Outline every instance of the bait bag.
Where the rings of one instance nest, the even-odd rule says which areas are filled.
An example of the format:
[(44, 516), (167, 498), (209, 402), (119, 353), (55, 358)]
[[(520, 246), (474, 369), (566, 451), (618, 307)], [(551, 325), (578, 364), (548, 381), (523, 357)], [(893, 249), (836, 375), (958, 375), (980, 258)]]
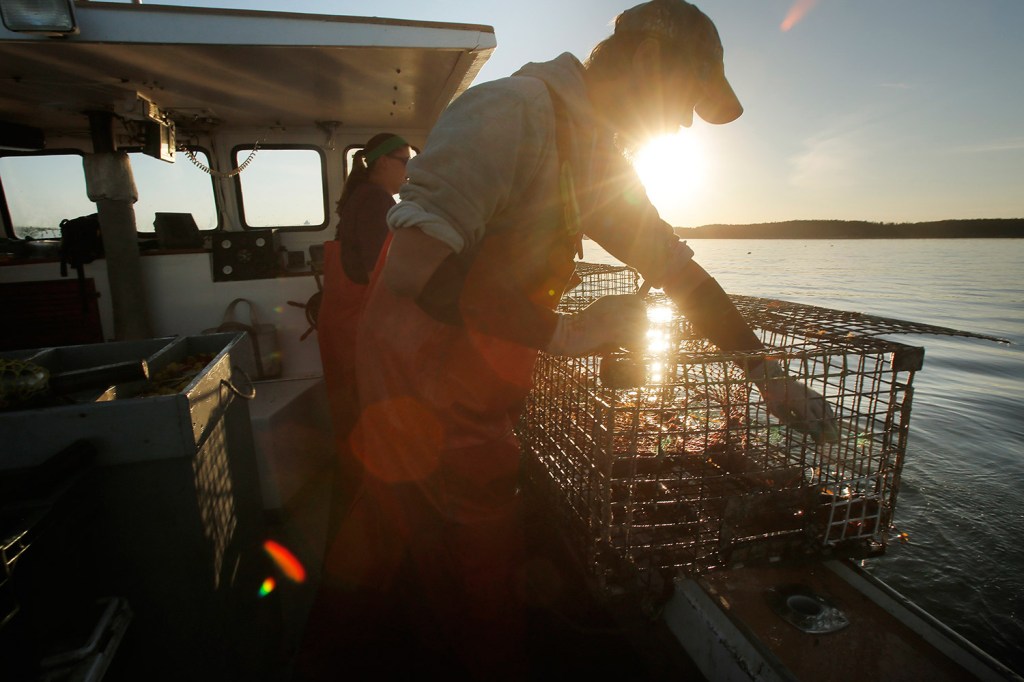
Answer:
[[(204, 330), (204, 333), (237, 332), (242, 331), (247, 332), (251, 342), (257, 369), (257, 378), (264, 379), (280, 376), (281, 372), (281, 355), (278, 344), (276, 327), (272, 324), (260, 322), (254, 305), (250, 300), (243, 298), (236, 298), (227, 305), (221, 324), (215, 328)], [(239, 303), (247, 304), (249, 312), (249, 319), (248, 323), (237, 320), (234, 312)]]

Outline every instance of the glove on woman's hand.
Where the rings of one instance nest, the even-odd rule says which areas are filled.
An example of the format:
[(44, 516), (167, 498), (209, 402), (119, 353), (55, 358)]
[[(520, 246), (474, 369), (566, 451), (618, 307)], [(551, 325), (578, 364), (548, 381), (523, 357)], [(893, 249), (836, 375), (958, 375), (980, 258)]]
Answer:
[(606, 295), (595, 300), (586, 309), (574, 314), (560, 314), (553, 335), (545, 350), (550, 354), (576, 357), (623, 348), (632, 349), (642, 347), (647, 329), (647, 310), (642, 298), (636, 294)]
[(838, 429), (833, 410), (829, 403), (819, 394), (795, 379), (787, 376), (784, 368), (776, 360), (768, 360), (762, 365), (750, 371), (747, 377), (757, 385), (765, 400), (769, 411), (784, 423), (812, 436), (817, 443), (838, 441)]

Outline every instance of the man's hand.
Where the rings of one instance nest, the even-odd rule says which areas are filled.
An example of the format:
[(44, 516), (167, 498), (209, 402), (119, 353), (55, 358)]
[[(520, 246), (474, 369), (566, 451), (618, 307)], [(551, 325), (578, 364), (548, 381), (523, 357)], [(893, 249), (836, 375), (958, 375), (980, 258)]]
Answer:
[(832, 408), (822, 396), (802, 383), (786, 375), (785, 369), (776, 360), (768, 360), (763, 365), (751, 370), (748, 376), (757, 386), (765, 399), (769, 411), (784, 423), (812, 436), (816, 443), (838, 442), (838, 429)]
[(623, 348), (639, 350), (643, 345), (647, 328), (647, 310), (642, 298), (634, 294), (604, 296), (595, 300), (586, 308), (578, 313), (560, 315), (550, 342), (545, 350), (550, 354), (576, 357)]

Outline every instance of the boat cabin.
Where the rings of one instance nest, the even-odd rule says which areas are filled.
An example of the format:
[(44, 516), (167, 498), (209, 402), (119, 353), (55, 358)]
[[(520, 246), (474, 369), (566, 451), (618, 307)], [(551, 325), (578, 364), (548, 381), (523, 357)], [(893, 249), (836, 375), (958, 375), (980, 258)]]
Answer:
[[(91, 298), (85, 311), (70, 301), (65, 310), (34, 306), (15, 321), (6, 302), (4, 347), (16, 348), (23, 339), (37, 346), (193, 334), (218, 325), (228, 303), (239, 296), (252, 301), (263, 321), (278, 327), (283, 379), (316, 376), (320, 371), (316, 342), (303, 309), (287, 302), (305, 303), (317, 290), (315, 247), (333, 237), (337, 219), (335, 208), (353, 152), (375, 133), (388, 130), (420, 145), (443, 108), (469, 85), (496, 45), (491, 27), (380, 19), (78, 1), (69, 7), (73, 29), (61, 32), (17, 24), (26, 3), (5, 3), (0, 36), (0, 164), (4, 247), (0, 253), (0, 286), (32, 296), (26, 282), (79, 299), (74, 274), (61, 277), (59, 252), (60, 222), (98, 212), (106, 254), (82, 266)], [(45, 318), (75, 313), (56, 328)], [(55, 337), (48, 339), (31, 329), (48, 325)]]
[[(256, 679), (288, 658), (259, 654), (294, 645), (313, 592), (325, 535), (326, 477), (334, 453), (315, 327), (324, 241), (335, 238), (336, 206), (355, 151), (379, 131), (395, 132), (420, 147), (443, 108), (469, 86), (497, 44), (490, 26), (374, 18), (61, 0), (32, 3), (3, 1), (0, 28), (0, 355), (7, 388), (17, 385), (21, 361), (46, 368), (60, 402), (19, 406), (12, 388), (0, 413), (0, 509), (4, 562), (0, 569), (1, 679), (32, 679), (42, 660), (49, 675), (81, 665), (102, 672), (120, 648), (121, 670), (150, 679)], [(138, 375), (107, 376), (110, 386), (82, 383), (98, 372), (137, 371), (141, 357), (152, 375), (197, 365), (182, 384), (143, 389)], [(268, 537), (298, 560), (309, 578), (289, 580), (273, 562)], [(228, 315), (251, 332), (216, 333)], [(52, 585), (94, 584), (78, 596)], [(228, 647), (218, 637), (240, 627)], [(275, 590), (262, 583), (273, 576), (281, 583)]]

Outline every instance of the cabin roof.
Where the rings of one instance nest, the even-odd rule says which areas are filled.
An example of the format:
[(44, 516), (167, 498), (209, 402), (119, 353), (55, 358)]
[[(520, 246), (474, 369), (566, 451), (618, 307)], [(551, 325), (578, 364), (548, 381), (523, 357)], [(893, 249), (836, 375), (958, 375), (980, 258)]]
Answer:
[(141, 94), (173, 119), (180, 133), (220, 124), (236, 127), (305, 125), (333, 120), (347, 127), (389, 127), (393, 129), (429, 129), (448, 102), (468, 87), (496, 45), (493, 29), (489, 26), (372, 18), (90, 2), (78, 2), (75, 9), (80, 33), (58, 38), (12, 32), (0, 25), (0, 122), (68, 132), (88, 129), (87, 111), (128, 112)]

